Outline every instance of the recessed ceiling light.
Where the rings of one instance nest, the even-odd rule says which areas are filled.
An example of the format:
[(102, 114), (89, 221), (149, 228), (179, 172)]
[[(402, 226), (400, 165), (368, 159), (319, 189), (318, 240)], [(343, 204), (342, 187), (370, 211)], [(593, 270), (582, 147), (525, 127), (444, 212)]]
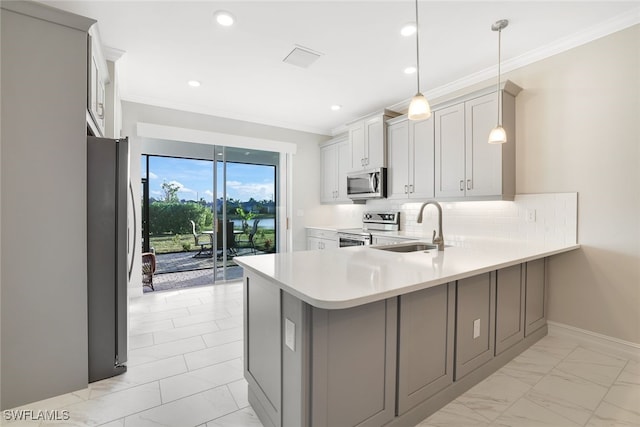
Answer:
[(340, 105), (335, 104), (337, 105), (333, 105), (330, 107), (332, 111), (337, 111), (341, 109), (343, 107)]
[(416, 30), (416, 26), (415, 22), (409, 22), (404, 25), (401, 29), (401, 35), (407, 37), (412, 35), (415, 34)]
[(404, 69), (404, 73), (407, 74), (412, 74), (416, 72), (417, 70), (418, 69), (414, 66), (409, 66)]
[(222, 10), (221, 10), (214, 12), (214, 17), (219, 25), (227, 27), (233, 25), (235, 21), (234, 17), (230, 12)]
[(199, 87), (201, 86), (201, 82), (196, 80), (190, 80), (186, 83), (190, 86), (193, 87)]

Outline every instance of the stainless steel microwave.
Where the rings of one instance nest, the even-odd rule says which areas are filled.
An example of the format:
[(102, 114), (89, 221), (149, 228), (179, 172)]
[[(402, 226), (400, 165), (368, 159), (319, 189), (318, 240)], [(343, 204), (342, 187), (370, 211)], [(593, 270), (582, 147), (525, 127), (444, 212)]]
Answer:
[(381, 198), (386, 198), (386, 182), (387, 172), (386, 168), (377, 168), (377, 169), (354, 172), (347, 174), (347, 193), (348, 197), (354, 200), (361, 200)]

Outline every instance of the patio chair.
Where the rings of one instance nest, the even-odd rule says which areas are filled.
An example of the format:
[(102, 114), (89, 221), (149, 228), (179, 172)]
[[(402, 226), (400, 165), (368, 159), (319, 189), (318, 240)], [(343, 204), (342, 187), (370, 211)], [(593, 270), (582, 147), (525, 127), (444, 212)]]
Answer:
[(147, 286), (154, 290), (153, 280), (153, 276), (156, 270), (156, 257), (154, 253), (150, 252), (145, 252), (147, 253), (142, 253), (142, 280), (143, 286)]
[(192, 232), (194, 239), (195, 246), (200, 246), (199, 252), (194, 255), (193, 258), (206, 257), (213, 257), (213, 241), (212, 234), (205, 234), (196, 232), (196, 226), (194, 221), (190, 220), (192, 227)]
[(258, 228), (258, 224), (260, 221), (260, 219), (255, 219), (252, 227), (251, 230), (248, 235), (248, 239), (245, 241), (240, 241), (236, 242), (236, 247), (241, 247), (250, 248), (252, 253), (255, 254), (256, 250), (254, 242), (254, 238), (257, 232)]
[[(237, 254), (234, 230), (234, 226), (233, 221), (228, 220), (226, 228), (226, 241), (227, 257), (230, 258)], [(216, 234), (216, 246), (218, 254), (217, 255), (218, 260), (222, 260), (222, 252), (224, 247), (223, 236), (223, 224), (222, 220), (218, 219), (217, 221)]]

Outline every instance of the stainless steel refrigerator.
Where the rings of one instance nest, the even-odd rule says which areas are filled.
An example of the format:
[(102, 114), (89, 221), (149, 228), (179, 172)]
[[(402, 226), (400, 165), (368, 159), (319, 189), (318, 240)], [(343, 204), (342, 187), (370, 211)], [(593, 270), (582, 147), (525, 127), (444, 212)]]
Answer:
[(88, 332), (89, 356), (88, 365), (89, 383), (117, 375), (126, 371), (127, 349), (127, 291), (133, 254), (133, 245), (129, 245), (128, 212), (133, 201), (130, 196), (129, 165), (129, 147), (128, 138), (116, 140), (87, 136), (87, 197), (88, 313)]

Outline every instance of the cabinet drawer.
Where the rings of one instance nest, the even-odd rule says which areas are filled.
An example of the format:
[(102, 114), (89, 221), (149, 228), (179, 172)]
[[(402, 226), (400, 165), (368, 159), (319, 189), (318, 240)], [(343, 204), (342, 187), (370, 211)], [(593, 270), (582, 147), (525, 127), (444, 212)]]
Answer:
[(307, 237), (313, 237), (331, 240), (338, 240), (337, 233), (336, 231), (324, 229), (312, 228), (307, 228)]

